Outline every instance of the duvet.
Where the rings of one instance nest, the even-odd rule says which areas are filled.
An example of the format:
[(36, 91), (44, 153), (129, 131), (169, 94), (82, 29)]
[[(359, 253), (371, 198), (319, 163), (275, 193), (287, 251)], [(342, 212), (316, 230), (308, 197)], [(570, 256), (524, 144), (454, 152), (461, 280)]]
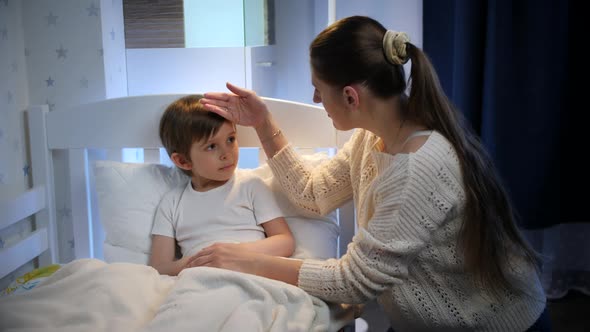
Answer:
[(176, 277), (162, 276), (153, 268), (139, 264), (119, 263), (108, 264), (97, 259), (80, 259), (66, 264), (34, 288), (26, 292), (0, 297), (0, 331), (193, 331), (333, 331), (343, 326), (342, 322), (333, 320), (328, 304), (289, 284), (248, 274), (212, 268), (195, 268), (184, 270)]

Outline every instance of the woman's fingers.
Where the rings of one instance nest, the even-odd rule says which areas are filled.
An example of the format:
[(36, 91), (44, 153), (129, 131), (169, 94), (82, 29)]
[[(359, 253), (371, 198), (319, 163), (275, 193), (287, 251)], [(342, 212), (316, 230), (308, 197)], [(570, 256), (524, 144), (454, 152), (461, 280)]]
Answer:
[(230, 99), (231, 95), (225, 92), (206, 92), (208, 93), (204, 93), (204, 97), (207, 99), (222, 101), (228, 102)]
[(231, 92), (241, 97), (247, 97), (253, 93), (252, 91), (244, 88), (239, 87), (228, 82), (227, 81), (226, 86)]
[(228, 102), (219, 102), (203, 98), (200, 101), (204, 108), (221, 116), (230, 121), (238, 123), (239, 118), (238, 110), (237, 112), (234, 107), (230, 106)]
[(212, 266), (213, 258), (210, 251), (203, 252), (203, 249), (196, 254), (194, 255), (188, 260), (187, 265), (188, 267), (207, 266)]

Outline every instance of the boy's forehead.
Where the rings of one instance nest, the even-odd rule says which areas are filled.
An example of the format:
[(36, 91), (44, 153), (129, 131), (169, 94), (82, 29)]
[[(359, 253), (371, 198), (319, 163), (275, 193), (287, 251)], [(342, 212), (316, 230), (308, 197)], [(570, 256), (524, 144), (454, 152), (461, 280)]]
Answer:
[(201, 144), (206, 144), (220, 137), (224, 139), (228, 136), (236, 133), (236, 127), (234, 123), (228, 121), (224, 121), (224, 122), (216, 133), (212, 135), (206, 139), (201, 140)]

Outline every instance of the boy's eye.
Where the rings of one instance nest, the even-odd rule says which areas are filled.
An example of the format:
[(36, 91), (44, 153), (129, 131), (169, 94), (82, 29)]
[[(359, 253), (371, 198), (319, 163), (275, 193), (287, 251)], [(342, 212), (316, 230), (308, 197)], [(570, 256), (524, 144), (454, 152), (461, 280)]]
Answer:
[(211, 144), (207, 146), (206, 149), (207, 150), (214, 150), (216, 148), (216, 144)]
[(227, 143), (231, 143), (235, 142), (236, 139), (235, 136), (230, 136), (232, 137), (229, 137), (227, 141), (229, 142)]

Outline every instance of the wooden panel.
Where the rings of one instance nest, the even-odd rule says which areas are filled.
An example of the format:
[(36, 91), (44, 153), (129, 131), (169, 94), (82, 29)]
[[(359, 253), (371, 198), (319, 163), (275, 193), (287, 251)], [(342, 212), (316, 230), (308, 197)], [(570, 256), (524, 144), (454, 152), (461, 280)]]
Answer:
[(185, 46), (184, 37), (184, 9), (182, 0), (123, 0), (123, 7), (125, 38), (126, 48), (182, 48)]
[[(175, 94), (162, 94), (111, 99), (79, 106), (67, 110), (50, 112), (47, 116), (47, 135), (49, 148), (54, 149), (85, 148), (113, 148), (134, 147), (157, 148), (162, 147), (158, 134), (158, 127), (160, 116), (168, 104), (185, 95)], [(333, 147), (337, 145), (337, 133), (322, 107), (317, 106), (268, 98), (264, 98), (270, 110), (291, 143), (299, 147)], [(238, 131), (240, 146), (245, 147), (259, 147), (260, 143), (253, 129), (239, 126)]]
[(15, 197), (0, 200), (0, 229), (3, 229), (38, 212), (46, 206), (45, 193), (45, 186), (38, 186), (23, 193)]
[(0, 260), (3, 264), (0, 264), (0, 279), (41, 254), (48, 249), (48, 234), (47, 229), (43, 228), (30, 234), (30, 235), (13, 245), (0, 250)]
[[(329, 117), (328, 118), (323, 108), (318, 106), (269, 98), (264, 98), (270, 111), (284, 133), (286, 138), (297, 147), (305, 148), (336, 147), (336, 132)], [(260, 143), (257, 134), (252, 128), (238, 127), (238, 136), (240, 145), (246, 147), (260, 147)]]

